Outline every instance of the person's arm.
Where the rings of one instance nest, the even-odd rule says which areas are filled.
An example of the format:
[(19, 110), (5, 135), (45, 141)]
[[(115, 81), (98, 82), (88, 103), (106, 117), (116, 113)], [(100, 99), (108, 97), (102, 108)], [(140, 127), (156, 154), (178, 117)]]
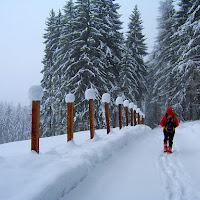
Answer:
[(166, 118), (164, 115), (163, 118), (161, 120), (160, 125), (164, 128), (165, 128)]

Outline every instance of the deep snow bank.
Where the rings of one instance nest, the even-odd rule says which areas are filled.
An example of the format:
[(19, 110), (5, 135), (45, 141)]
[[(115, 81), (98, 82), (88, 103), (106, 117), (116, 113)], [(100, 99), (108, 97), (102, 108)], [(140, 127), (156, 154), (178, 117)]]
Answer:
[(30, 141), (19, 142), (0, 145), (0, 173), (1, 179), (0, 188), (0, 199), (5, 199), (13, 200), (26, 199), (33, 200), (37, 199), (46, 200), (55, 200), (60, 198), (65, 194), (69, 192), (79, 184), (90, 172), (93, 168), (102, 163), (129, 143), (136, 142), (138, 137), (145, 137), (146, 134), (151, 134), (152, 130), (148, 127), (143, 125), (139, 125), (135, 127), (126, 127), (121, 130), (113, 129), (109, 135), (106, 135), (106, 130), (97, 130), (93, 140), (89, 140), (89, 131), (76, 133), (74, 135), (74, 140), (66, 144), (66, 135), (49, 138), (44, 138), (40, 140), (40, 153), (39, 155), (26, 149), (30, 149)]

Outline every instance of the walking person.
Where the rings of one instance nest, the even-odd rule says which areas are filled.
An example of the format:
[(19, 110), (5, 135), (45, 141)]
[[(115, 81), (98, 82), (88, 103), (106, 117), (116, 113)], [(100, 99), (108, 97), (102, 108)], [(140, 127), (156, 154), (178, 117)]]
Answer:
[(161, 120), (160, 124), (163, 128), (164, 136), (164, 152), (170, 153), (171, 155), (172, 151), (173, 140), (175, 133), (175, 128), (178, 127), (179, 123), (176, 117), (176, 115), (172, 110), (172, 108), (168, 108), (165, 115)]

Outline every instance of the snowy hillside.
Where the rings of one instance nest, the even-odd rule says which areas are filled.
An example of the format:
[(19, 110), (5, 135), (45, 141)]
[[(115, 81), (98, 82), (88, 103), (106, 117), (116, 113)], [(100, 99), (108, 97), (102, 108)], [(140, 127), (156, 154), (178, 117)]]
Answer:
[(30, 151), (30, 141), (17, 142), (0, 145), (0, 199), (5, 200), (74, 200), (88, 200), (92, 199), (101, 200), (120, 200), (125, 199), (148, 200), (195, 200), (200, 199), (200, 176), (199, 172), (200, 164), (200, 152), (199, 137), (200, 121), (189, 122), (181, 123), (176, 132), (174, 143), (173, 154), (169, 155), (162, 152), (163, 146), (163, 137), (161, 127), (152, 130), (148, 127), (143, 125), (139, 125), (135, 127), (126, 127), (121, 130), (113, 129), (109, 135), (106, 134), (106, 130), (97, 130), (94, 139), (90, 140), (89, 131), (83, 132), (74, 133), (74, 141), (67, 143), (66, 135), (40, 139), (40, 155)]

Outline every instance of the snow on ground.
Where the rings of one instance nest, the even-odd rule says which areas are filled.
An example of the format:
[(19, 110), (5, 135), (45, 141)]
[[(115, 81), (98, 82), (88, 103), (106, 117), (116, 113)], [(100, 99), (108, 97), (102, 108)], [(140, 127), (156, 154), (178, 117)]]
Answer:
[(151, 129), (147, 126), (141, 125), (134, 127), (126, 127), (119, 131), (118, 128), (112, 129), (109, 135), (106, 134), (106, 130), (97, 130), (94, 139), (90, 140), (90, 135), (89, 131), (74, 133), (74, 141), (67, 143), (67, 136), (66, 135), (40, 139), (40, 155), (30, 151), (30, 141), (24, 141), (5, 144), (0, 145), (0, 199), (5, 200), (78, 200), (88, 200), (93, 199), (100, 200), (113, 200), (130, 199), (145, 200), (149, 199), (160, 200), (200, 200), (200, 175), (199, 171), (200, 165), (200, 150), (199, 139), (200, 121), (189, 122), (181, 123), (177, 129), (174, 141), (173, 154), (169, 155), (162, 152), (163, 146), (163, 139), (162, 128)]

